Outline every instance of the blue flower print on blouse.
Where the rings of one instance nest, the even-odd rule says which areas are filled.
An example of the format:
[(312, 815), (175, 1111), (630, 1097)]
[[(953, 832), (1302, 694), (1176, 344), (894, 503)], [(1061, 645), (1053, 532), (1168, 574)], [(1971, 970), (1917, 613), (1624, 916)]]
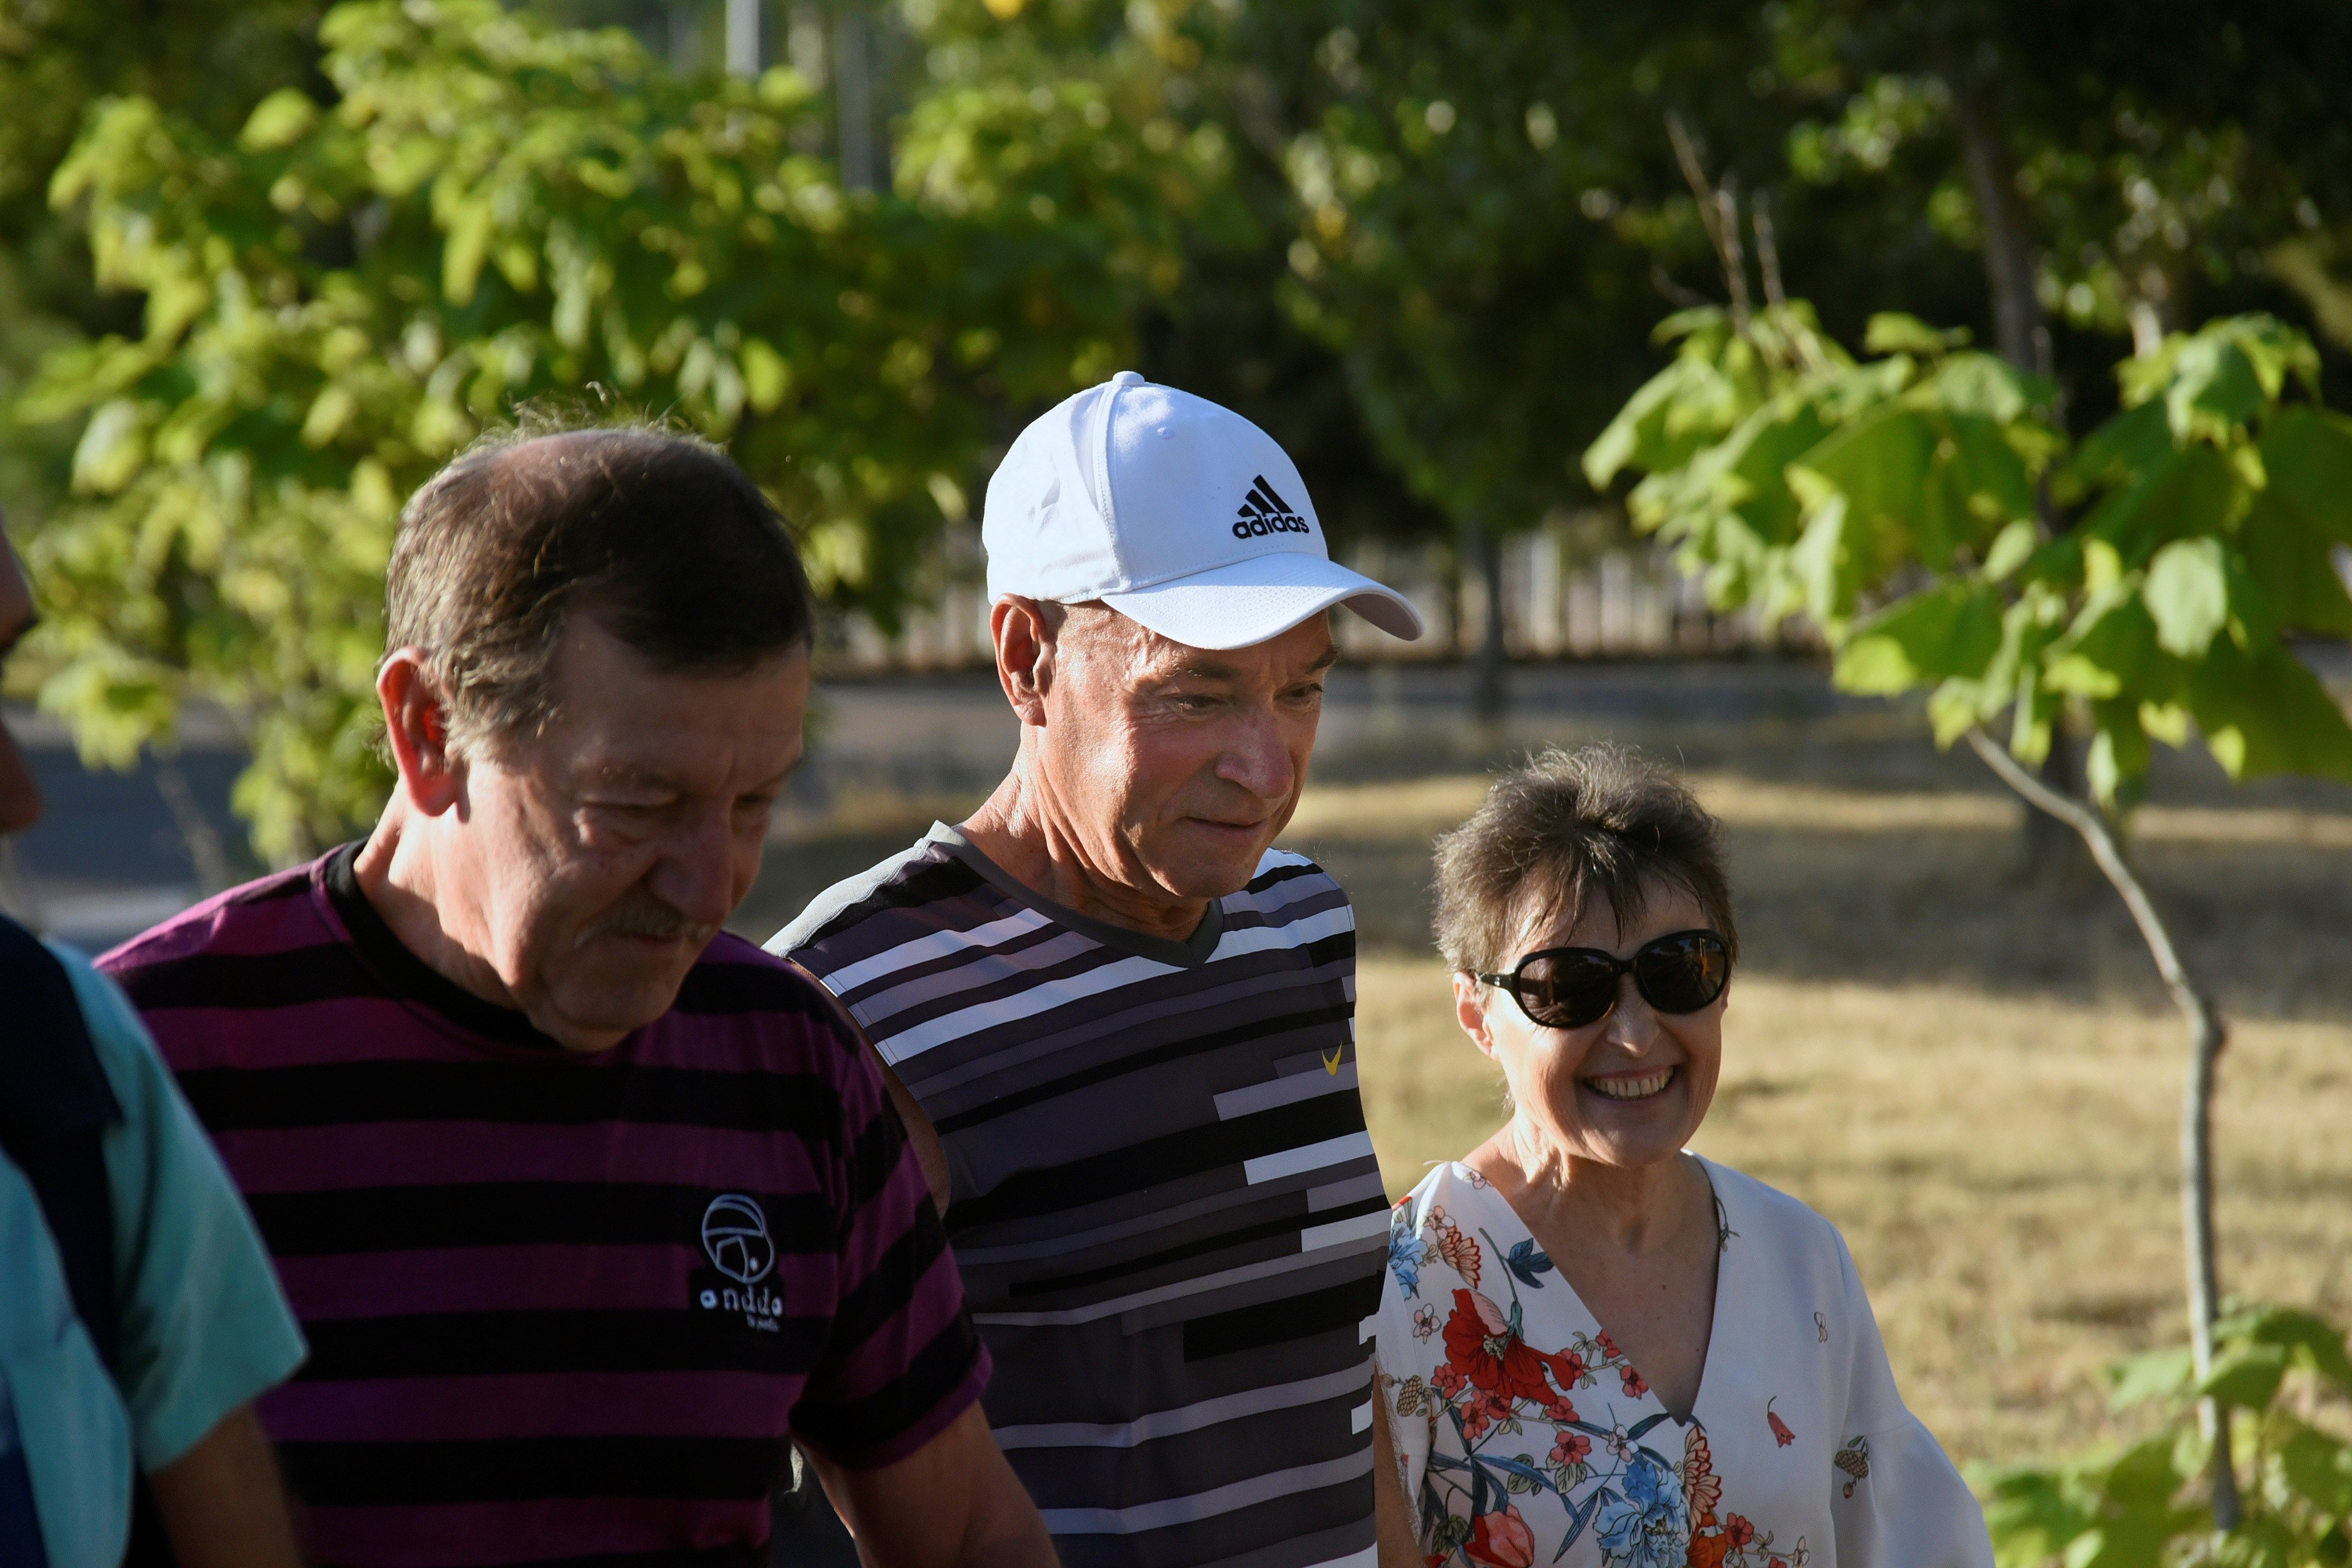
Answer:
[(1418, 1299), (1419, 1268), (1430, 1253), (1430, 1244), (1420, 1239), (1408, 1205), (1392, 1211), (1389, 1251), (1389, 1265), (1403, 1295), (1410, 1299)]
[(1664, 1465), (1644, 1451), (1635, 1453), (1622, 1478), (1623, 1494), (1605, 1497), (1598, 1515), (1598, 1540), (1609, 1568), (1682, 1568), (1687, 1557), (1691, 1526), (1681, 1482)]

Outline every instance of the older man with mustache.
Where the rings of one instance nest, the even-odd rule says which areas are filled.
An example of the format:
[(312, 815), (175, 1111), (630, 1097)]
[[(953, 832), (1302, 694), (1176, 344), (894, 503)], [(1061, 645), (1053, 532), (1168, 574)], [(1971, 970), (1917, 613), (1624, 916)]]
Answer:
[(985, 1401), (991, 1424), (1072, 1568), (1370, 1564), (1373, 1547), (1370, 1352), (1359, 1328), (1378, 1303), (1387, 1204), (1356, 1090), (1353, 1047), (1354, 921), (1346, 895), (1307, 858), (1271, 847), (1299, 800), (1334, 650), (1328, 612), (1343, 605), (1402, 637), (1421, 630), (1407, 600), (1329, 560), (1306, 488), (1282, 448), (1254, 425), (1206, 401), (1125, 373), (1046, 413), (1016, 440), (988, 489), (984, 521), (998, 673), (1022, 729), (1014, 770), (977, 814), (825, 894), (774, 941), (833, 990), (879, 1048), (935, 1185), (997, 1374)]
[(589, 430), (493, 444), (462, 458), (422, 489), (404, 517), (391, 563), (379, 694), (399, 783), (372, 836), (305, 866), (227, 892), (109, 955), (249, 1200), (314, 1352), (300, 1380), (261, 1401), (320, 1563), (382, 1568), (562, 1562), (758, 1564), (767, 1553), (769, 1502), (795, 1442), (813, 1458), (875, 1565), (1048, 1564), (1052, 1549), (974, 1403), (989, 1373), (921, 1171), (855, 1031), (808, 977), (719, 931), (757, 874), (772, 803), (800, 755), (813, 616), (798, 559), (761, 492), (716, 448), (643, 430)]

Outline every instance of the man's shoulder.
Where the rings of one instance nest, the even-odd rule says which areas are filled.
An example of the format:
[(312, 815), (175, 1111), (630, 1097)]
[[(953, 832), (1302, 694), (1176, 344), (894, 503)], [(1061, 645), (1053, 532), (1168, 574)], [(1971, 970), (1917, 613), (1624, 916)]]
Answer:
[(313, 897), (317, 861), (255, 879), (215, 895), (99, 956), (96, 968), (134, 990), (142, 972), (211, 956), (261, 956), (331, 941), (336, 934), (322, 916)]
[(1352, 904), (1337, 880), (1313, 859), (1297, 852), (1278, 848), (1266, 850), (1250, 881), (1238, 892), (1223, 900), (1229, 929), (1250, 925), (1287, 926), (1311, 921), (1316, 930), (1353, 930)]
[(802, 965), (762, 949), (748, 939), (724, 931), (714, 939), (686, 976), (670, 1011), (691, 1018), (746, 1015), (771, 1015), (821, 1023), (836, 1020), (838, 1013), (830, 997)]
[(927, 837), (824, 890), (765, 945), (768, 953), (793, 958), (829, 984), (834, 972), (894, 948), (910, 938), (940, 930), (966, 905), (980, 912), (971, 900), (988, 886), (985, 879), (956, 855), (935, 835)]

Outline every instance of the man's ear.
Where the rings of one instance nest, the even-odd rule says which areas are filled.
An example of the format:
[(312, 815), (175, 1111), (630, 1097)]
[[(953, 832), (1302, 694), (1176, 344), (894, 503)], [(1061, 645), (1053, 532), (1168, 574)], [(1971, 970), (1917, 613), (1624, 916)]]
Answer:
[(377, 689), (402, 787), (413, 806), (425, 816), (438, 816), (458, 805), (464, 793), (464, 767), (451, 750), (446, 706), (426, 667), (423, 651), (404, 647), (387, 657), (378, 674)]
[(1046, 721), (1045, 697), (1050, 688), (1055, 650), (1054, 631), (1049, 627), (1045, 611), (1038, 601), (1019, 595), (1007, 595), (996, 601), (992, 610), (991, 627), (1000, 682), (1011, 705), (1024, 725), (1044, 728)]

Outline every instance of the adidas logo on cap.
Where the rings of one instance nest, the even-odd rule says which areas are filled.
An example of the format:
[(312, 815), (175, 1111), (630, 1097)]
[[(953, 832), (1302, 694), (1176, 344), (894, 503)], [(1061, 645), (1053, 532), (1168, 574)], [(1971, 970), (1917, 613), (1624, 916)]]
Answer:
[(1238, 539), (1280, 532), (1308, 533), (1310, 526), (1290, 508), (1262, 474), (1254, 476), (1253, 486), (1240, 507), (1231, 532)]

